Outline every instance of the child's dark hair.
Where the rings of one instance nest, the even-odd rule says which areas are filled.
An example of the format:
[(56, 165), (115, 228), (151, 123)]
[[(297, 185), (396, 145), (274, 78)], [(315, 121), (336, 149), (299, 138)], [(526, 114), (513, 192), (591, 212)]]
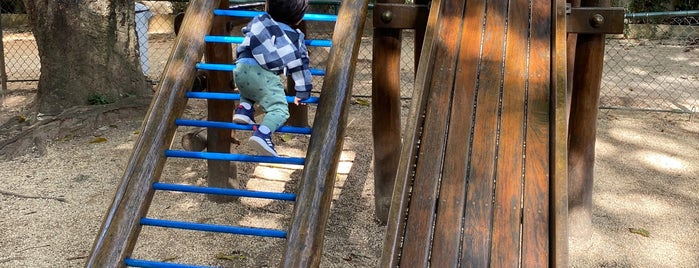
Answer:
[(308, 0), (266, 0), (266, 4), (267, 12), (275, 21), (284, 23), (288, 25), (292, 26), (298, 23), (303, 17), (309, 5)]

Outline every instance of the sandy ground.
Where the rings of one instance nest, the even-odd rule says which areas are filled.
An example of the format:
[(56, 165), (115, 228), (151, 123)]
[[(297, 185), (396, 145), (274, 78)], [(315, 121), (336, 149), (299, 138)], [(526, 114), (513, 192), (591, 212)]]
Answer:
[[(613, 110), (601, 110), (598, 120), (598, 133), (594, 196), (593, 234), (589, 244), (571, 246), (570, 267), (699, 267), (699, 170), (699, 119), (688, 114), (659, 113)], [(44, 156), (29, 154), (0, 164), (0, 267), (79, 267), (83, 266), (123, 171), (142, 122), (136, 118), (105, 125), (87, 135), (52, 140)], [(373, 187), (372, 146), (370, 132), (370, 107), (361, 100), (352, 105), (331, 215), (327, 228), (322, 267), (375, 267), (380, 256), (384, 230), (373, 218)], [(133, 256), (137, 258), (228, 267), (274, 267), (282, 251), (283, 239), (255, 238), (145, 227)], [(194, 194), (159, 192), (154, 198), (148, 217), (282, 229), (286, 228), (292, 208), (290, 203), (264, 201), (242, 198), (236, 202), (220, 204)], [(276, 191), (294, 191), (300, 170), (298, 166), (239, 164), (238, 173), (249, 189)], [(169, 159), (161, 181), (202, 185), (206, 183), (205, 163), (200, 161)], [(0, 112), (0, 123), (17, 119), (32, 97), (31, 90), (12, 90)], [(299, 136), (286, 142), (277, 137), (280, 154), (301, 155), (307, 139)], [(201, 104), (191, 103), (185, 115), (190, 118), (202, 118)], [(179, 137), (188, 130), (182, 128), (175, 139), (174, 148), (179, 146)], [(243, 144), (235, 150), (247, 150)]]

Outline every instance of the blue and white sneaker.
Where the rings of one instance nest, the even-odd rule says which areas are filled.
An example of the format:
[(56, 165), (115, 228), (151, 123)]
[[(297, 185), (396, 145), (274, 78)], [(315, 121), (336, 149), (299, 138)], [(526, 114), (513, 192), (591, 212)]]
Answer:
[(255, 129), (252, 136), (248, 139), (251, 146), (263, 155), (268, 156), (273, 156), (277, 157), (279, 156), (274, 148), (274, 145), (271, 138), (271, 134), (262, 134), (259, 130)]
[(239, 105), (236, 109), (235, 114), (233, 117), (232, 121), (239, 124), (255, 124), (254, 117), (254, 108), (251, 107), (250, 109), (245, 109), (243, 105)]

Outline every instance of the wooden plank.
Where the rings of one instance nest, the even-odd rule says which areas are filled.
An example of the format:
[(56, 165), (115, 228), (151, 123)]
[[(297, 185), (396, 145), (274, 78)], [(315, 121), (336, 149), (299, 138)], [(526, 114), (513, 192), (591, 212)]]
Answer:
[[(477, 82), (480, 45), (482, 41), (482, 26), (485, 19), (483, 1), (468, 1), (464, 7), (458, 7), (458, 12), (464, 12), (462, 23), (451, 23), (454, 29), (457, 25), (461, 26), (462, 37), (459, 41), (457, 69), (455, 76), (452, 110), (449, 122), (449, 129), (443, 175), (440, 189), (432, 252), (432, 267), (457, 267), (461, 256), (461, 245), (465, 199), (466, 197), (468, 163), (470, 159), (468, 154), (471, 146), (471, 136), (475, 97)], [(449, 30), (445, 32), (453, 32), (458, 29)]]
[(93, 245), (90, 255), (86, 261), (85, 267), (123, 267), (125, 258), (133, 251), (140, 229), (140, 220), (145, 214), (153, 197), (152, 184), (160, 176), (166, 160), (162, 153), (170, 146), (176, 130), (175, 119), (181, 115), (186, 106), (186, 92), (191, 88), (196, 72), (195, 66), (204, 54), (204, 37), (213, 20), (213, 9), (218, 5), (218, 1), (194, 0), (189, 4), (188, 11), (184, 18), (185, 26), (177, 37), (171, 56), (163, 71), (162, 80), (159, 84), (150, 107), (145, 117), (140, 136), (137, 140), (111, 205)]
[(531, 38), (528, 99), (525, 166), (524, 209), (522, 229), (522, 267), (545, 267), (548, 263), (548, 251), (549, 243), (548, 239), (549, 223), (548, 192), (549, 168), (550, 110), (551, 74), (552, 14), (553, 9), (551, 0), (538, 0), (532, 2), (532, 24), (530, 30)]
[(321, 260), (325, 230), (329, 216), (337, 170), (344, 138), (355, 68), (368, 6), (368, 0), (342, 1), (337, 20), (344, 22), (335, 24), (332, 40), (332, 46), (327, 60), (326, 75), (323, 82), (322, 93), (314, 122), (314, 128), (308, 147), (304, 169), (302, 173), (298, 195), (291, 226), (288, 235), (282, 267), (318, 267)]
[(521, 215), (521, 201), (523, 173), (523, 163), (525, 126), (525, 98), (527, 86), (527, 69), (529, 34), (530, 0), (511, 0), (508, 10), (508, 21), (505, 62), (505, 74), (502, 95), (501, 121), (497, 162), (497, 172), (493, 224), (493, 234), (491, 250), (491, 266), (496, 267), (518, 267), (520, 255)]
[[(439, 48), (435, 54), (437, 60), (434, 64), (441, 67), (431, 69), (430, 93), (425, 112), (425, 120), (421, 142), (420, 151), (424, 151), (426, 156), (417, 163), (409, 208), (411, 216), (407, 219), (401, 263), (405, 265), (421, 267), (429, 266), (430, 251), (432, 246), (433, 224), (436, 217), (435, 213), (442, 169), (446, 147), (446, 135), (451, 106), (456, 66), (458, 44), (461, 38), (462, 16), (465, 2), (457, 0), (449, 0), (442, 3), (441, 15), (443, 19), (440, 23), (436, 43)], [(452, 233), (451, 237), (458, 239)], [(466, 156), (465, 152), (461, 155)]]
[(493, 221), (493, 197), (495, 173), (496, 144), (499, 108), (499, 101), (503, 77), (503, 69), (504, 45), (506, 29), (506, 20), (507, 0), (502, 0), (487, 1), (484, 5), (486, 16), (482, 49), (480, 59), (475, 120), (473, 137), (472, 158), (470, 165), (466, 207), (465, 226), (462, 252), (464, 265), (468, 267), (486, 267), (490, 265), (491, 248)]
[(416, 72), (415, 89), (413, 93), (410, 111), (406, 121), (406, 132), (401, 150), (401, 157), (399, 161), (387, 224), (382, 254), (379, 267), (395, 267), (399, 265), (405, 226), (404, 220), (407, 215), (410, 192), (412, 188), (414, 165), (417, 161), (418, 148), (420, 147), (421, 127), (424, 121), (424, 109), (430, 94), (430, 89), (426, 86), (432, 83), (431, 70), (437, 60), (435, 56), (436, 52), (439, 48), (435, 37), (438, 33), (438, 26), (442, 19), (440, 15), (442, 0), (434, 0), (432, 3), (425, 33), (426, 36), (421, 55), (420, 64)]
[(550, 252), (549, 267), (568, 267), (568, 202), (567, 149), (567, 109), (566, 105), (567, 99), (567, 64), (568, 54), (567, 56), (565, 0), (556, 0), (553, 12), (553, 20), (555, 29), (554, 36), (554, 45), (552, 52), (553, 57), (551, 70), (552, 76), (552, 88), (551, 109), (553, 113), (551, 117), (551, 142), (550, 179), (550, 213), (549, 246)]

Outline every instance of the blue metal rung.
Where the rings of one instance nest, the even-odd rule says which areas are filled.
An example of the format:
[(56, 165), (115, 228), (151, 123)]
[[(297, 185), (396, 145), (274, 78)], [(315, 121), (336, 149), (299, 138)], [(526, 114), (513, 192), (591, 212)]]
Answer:
[(177, 150), (165, 150), (165, 156), (170, 157), (185, 158), (204, 159), (209, 160), (232, 161), (246, 162), (269, 163), (285, 164), (304, 165), (305, 161), (305, 158), (293, 157), (285, 157), (263, 156), (254, 155), (234, 154), (227, 153), (205, 152), (197, 152)]
[[(253, 125), (232, 123), (230, 122), (208, 121), (203, 120), (181, 119), (176, 119), (174, 123), (178, 126), (203, 127), (210, 128), (232, 129), (239, 130), (244, 130), (253, 131)], [(311, 134), (312, 130), (311, 128), (302, 127), (286, 126), (282, 126), (274, 132), (283, 133), (300, 134), (307, 135)]]
[[(235, 64), (230, 64), (210, 63), (197, 63), (195, 67), (201, 70), (223, 71), (231, 71), (235, 68)], [(310, 71), (312, 75), (319, 76), (323, 76), (325, 75), (325, 71), (323, 70), (311, 68)]]
[[(265, 13), (261, 11), (240, 10), (214, 9), (214, 15), (219, 16), (245, 17), (249, 17), (251, 18), (259, 15)], [(314, 21), (333, 22), (337, 21), (337, 15), (323, 14), (305, 14), (302, 20), (310, 21)]]
[[(187, 92), (185, 97), (192, 98), (202, 99), (223, 100), (240, 100), (240, 94), (236, 93), (214, 92)], [(318, 103), (319, 97), (312, 96), (308, 99), (301, 101), (301, 103)], [(289, 103), (293, 103), (295, 97), (291, 96), (287, 96), (285, 100)]]
[(182, 264), (172, 263), (163, 262), (151, 261), (136, 259), (126, 258), (123, 263), (127, 266), (133, 267), (156, 268), (212, 268), (212, 266), (202, 266)]
[[(240, 44), (243, 40), (243, 36), (205, 36), (205, 42), (220, 43), (229, 43)], [(308, 39), (304, 42), (306, 46), (317, 47), (331, 47), (331, 40), (315, 39)]]
[(268, 192), (234, 189), (226, 188), (206, 187), (187, 185), (156, 182), (153, 185), (153, 189), (157, 190), (172, 191), (192, 193), (211, 194), (231, 196), (277, 200), (288, 201), (296, 201), (296, 195), (291, 193)]
[(168, 228), (172, 228), (188, 230), (213, 232), (255, 236), (281, 238), (286, 238), (286, 232), (281, 230), (249, 227), (233, 226), (187, 222), (167, 220), (148, 218), (143, 217), (140, 221), (142, 225)]

